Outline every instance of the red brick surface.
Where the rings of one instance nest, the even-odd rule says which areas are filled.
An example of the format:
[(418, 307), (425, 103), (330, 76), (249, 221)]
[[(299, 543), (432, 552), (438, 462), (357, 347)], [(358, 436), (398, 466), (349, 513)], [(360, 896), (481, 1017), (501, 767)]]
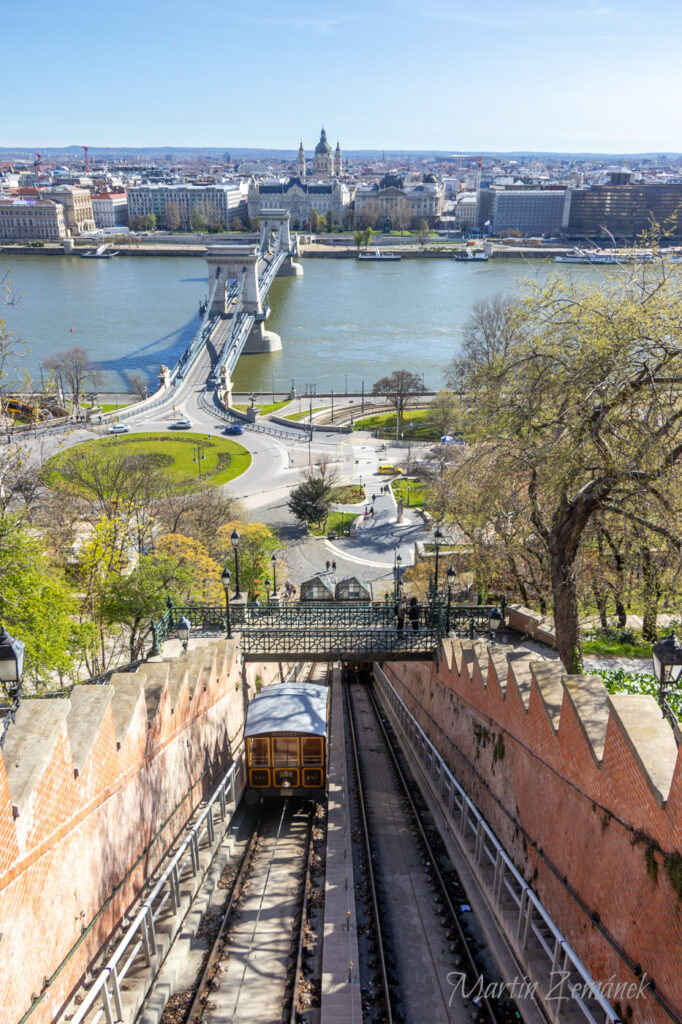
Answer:
[[(46, 1024), (56, 1019), (88, 967), (139, 893), (148, 873), (152, 872), (198, 803), (212, 791), (241, 745), (245, 699), (253, 695), (256, 671), (264, 684), (279, 679), (279, 665), (247, 666), (247, 693), (242, 687), (242, 665), (233, 646), (223, 643), (208, 651), (204, 669), (180, 688), (174, 710), (166, 686), (149, 727), (143, 695), (125, 737), (116, 737), (111, 706), (105, 715), (89, 755), (78, 777), (74, 774), (67, 724), (61, 731), (48, 762), (19, 817), (14, 820), (6, 770), (0, 758), (0, 929), (1, 939), (0, 1024), (17, 1022), (37, 998), (29, 1024)], [(48, 987), (44, 986), (64, 960), (64, 967)], [(87, 928), (87, 934), (75, 951), (74, 946)]]
[[(522, 871), (597, 981), (606, 982), (612, 975), (628, 984), (636, 978), (624, 957), (655, 980), (656, 992), (680, 1018), (682, 1014), (682, 902), (669, 881), (663, 855), (682, 849), (682, 768), (679, 753), (669, 797), (660, 807), (615, 718), (609, 716), (602, 762), (597, 762), (566, 692), (556, 733), (535, 680), (526, 709), (511, 671), (501, 688), (492, 665), (482, 656), (483, 676), (476, 658), (463, 657), (456, 646), (451, 670), (443, 658), (438, 667), (413, 663), (385, 666), (387, 675)], [(649, 994), (631, 1001), (621, 1000), (620, 1011), (638, 1021), (670, 1021), (670, 1017)], [(647, 865), (647, 844), (654, 844)], [(505, 745), (500, 757), (499, 736)]]

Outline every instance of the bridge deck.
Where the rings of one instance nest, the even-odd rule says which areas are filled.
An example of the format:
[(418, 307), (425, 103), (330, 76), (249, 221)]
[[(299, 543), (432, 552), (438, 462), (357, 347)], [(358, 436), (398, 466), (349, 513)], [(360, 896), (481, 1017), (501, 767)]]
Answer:
[(321, 661), (364, 661), (381, 662), (385, 661), (430, 660), (435, 657), (440, 645), (440, 636), (438, 630), (406, 628), (402, 630), (381, 628), (316, 628), (286, 629), (247, 627), (240, 632), (240, 643), (245, 659), (269, 662), (292, 660)]

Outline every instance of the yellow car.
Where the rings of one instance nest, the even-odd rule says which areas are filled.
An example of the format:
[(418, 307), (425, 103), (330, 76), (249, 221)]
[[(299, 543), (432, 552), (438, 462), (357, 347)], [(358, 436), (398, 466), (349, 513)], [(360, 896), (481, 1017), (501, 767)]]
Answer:
[(378, 473), (381, 475), (394, 475), (403, 474), (404, 470), (402, 467), (389, 464), (382, 464), (379, 466)]

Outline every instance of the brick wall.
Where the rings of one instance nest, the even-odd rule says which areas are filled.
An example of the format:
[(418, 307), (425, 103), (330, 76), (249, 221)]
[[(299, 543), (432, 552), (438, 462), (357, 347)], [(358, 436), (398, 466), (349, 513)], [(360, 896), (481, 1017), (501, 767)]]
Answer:
[[(412, 663), (385, 666), (388, 677), (489, 823), (594, 977), (599, 983), (641, 981), (642, 973), (655, 984), (655, 992), (679, 1018), (682, 1014), (682, 900), (670, 876), (671, 854), (682, 852), (682, 762), (671, 730), (651, 696), (619, 694), (610, 698), (598, 677), (566, 677), (558, 663), (534, 661), (532, 657), (491, 653), (485, 644), (447, 641), (439, 665)], [(668, 1022), (671, 1018), (648, 990), (633, 1000), (609, 998), (626, 1020)]]
[(189, 652), (187, 657), (146, 663), (135, 673), (114, 675), (110, 687), (77, 686), (70, 700), (24, 701), (9, 733), (0, 764), (0, 1001), (2, 1024), (18, 1021), (31, 1009), (29, 1024), (46, 1024), (56, 1018), (88, 967), (137, 897), (149, 872), (153, 871), (199, 802), (211, 792), (241, 746), (245, 702), (253, 695), (256, 672), (264, 685), (279, 678), (279, 665), (249, 666), (245, 672), (233, 642), (220, 641)]

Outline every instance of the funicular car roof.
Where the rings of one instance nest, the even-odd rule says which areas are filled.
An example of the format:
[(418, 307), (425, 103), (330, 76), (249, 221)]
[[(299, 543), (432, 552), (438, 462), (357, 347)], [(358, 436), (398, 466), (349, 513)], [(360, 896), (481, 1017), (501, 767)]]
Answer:
[(245, 729), (245, 737), (281, 732), (288, 733), (301, 733), (322, 736), (327, 735), (327, 711), (329, 688), (324, 684), (301, 683), (292, 682), (266, 686), (248, 705)]

